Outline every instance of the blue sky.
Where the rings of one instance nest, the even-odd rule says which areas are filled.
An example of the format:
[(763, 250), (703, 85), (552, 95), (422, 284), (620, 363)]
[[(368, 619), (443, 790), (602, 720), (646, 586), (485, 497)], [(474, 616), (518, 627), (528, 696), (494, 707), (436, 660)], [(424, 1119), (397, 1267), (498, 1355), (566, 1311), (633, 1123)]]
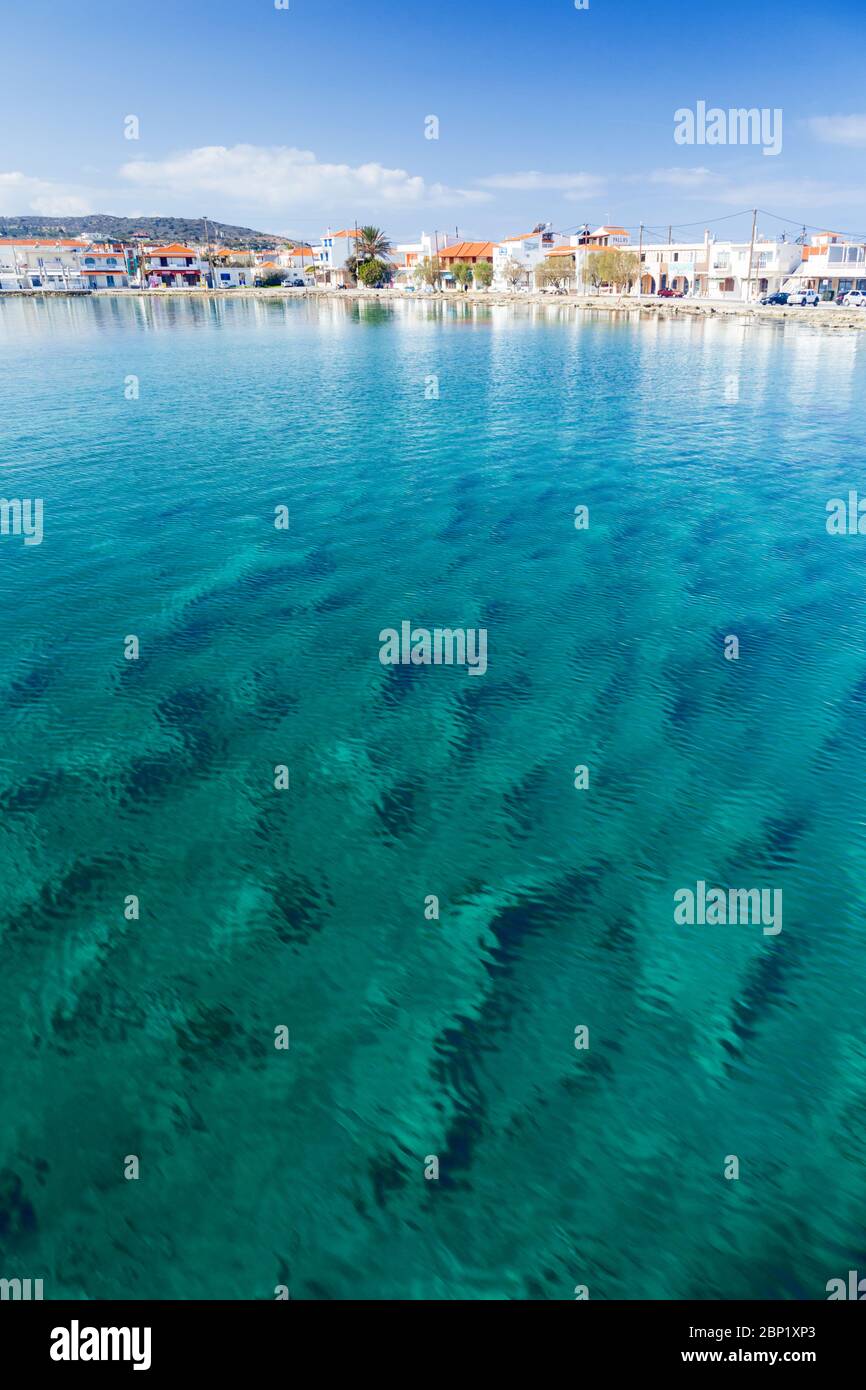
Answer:
[[(572, 0), (367, 0), (293, 0), (281, 11), (272, 0), (90, 1), (84, 6), (33, 0), (4, 15), (0, 119), (0, 214), (97, 212), (200, 215), (314, 239), (326, 228), (373, 220), (398, 241), (435, 229), (497, 240), (548, 219), (558, 231), (607, 220), (700, 236), (706, 224), (721, 235), (741, 232), (751, 219), (731, 217), (752, 206), (806, 224), (866, 234), (865, 0), (760, 5), (748, 0), (690, 7), (684, 0), (593, 0), (581, 11)], [(782, 109), (782, 152), (770, 157), (753, 145), (681, 145), (674, 142), (674, 112), (706, 106)], [(773, 234), (787, 225), (761, 212), (760, 227)], [(138, 140), (125, 139), (125, 117), (138, 117)], [(426, 117), (438, 118), (438, 139), (425, 139)]]

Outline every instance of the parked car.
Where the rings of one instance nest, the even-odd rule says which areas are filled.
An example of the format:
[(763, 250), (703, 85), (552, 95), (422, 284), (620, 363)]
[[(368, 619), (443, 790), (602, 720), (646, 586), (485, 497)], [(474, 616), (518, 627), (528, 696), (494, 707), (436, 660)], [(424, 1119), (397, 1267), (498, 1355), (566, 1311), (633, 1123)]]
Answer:
[(787, 302), (789, 306), (815, 306), (820, 303), (820, 297), (817, 291), (809, 289), (803, 289), (789, 292)]
[(759, 303), (764, 306), (769, 305), (786, 305), (789, 301), (789, 293), (782, 291), (775, 292), (766, 294), (760, 297)]
[(837, 302), (842, 306), (849, 308), (861, 308), (866, 307), (866, 293), (859, 290), (852, 290), (843, 295)]
[(298, 287), (303, 288), (305, 285), (305, 281), (299, 277), (294, 278), (289, 278), (283, 282), (285, 286), (296, 288)]
[(684, 296), (683, 291), (677, 290), (669, 287), (661, 289), (657, 292), (658, 297), (669, 298), (683, 298)]

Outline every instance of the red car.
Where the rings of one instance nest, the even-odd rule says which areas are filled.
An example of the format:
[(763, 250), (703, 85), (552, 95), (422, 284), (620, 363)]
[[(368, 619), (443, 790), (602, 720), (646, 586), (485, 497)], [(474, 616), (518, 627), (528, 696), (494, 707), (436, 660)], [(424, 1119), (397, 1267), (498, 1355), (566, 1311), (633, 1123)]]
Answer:
[(670, 288), (662, 288), (657, 293), (657, 297), (672, 298), (684, 298), (684, 292)]

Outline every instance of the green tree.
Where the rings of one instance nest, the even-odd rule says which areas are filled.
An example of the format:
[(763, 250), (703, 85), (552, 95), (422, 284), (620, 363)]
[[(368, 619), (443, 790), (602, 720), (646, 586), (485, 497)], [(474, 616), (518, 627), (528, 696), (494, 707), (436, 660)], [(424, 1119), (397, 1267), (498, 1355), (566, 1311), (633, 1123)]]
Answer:
[(573, 282), (575, 274), (574, 262), (572, 257), (566, 256), (551, 256), (535, 269), (535, 284), (542, 288), (564, 288)]
[(268, 271), (257, 281), (260, 287), (268, 288), (282, 285), (287, 277), (287, 272), (280, 270)]
[(381, 260), (377, 258), (370, 258), (362, 262), (358, 267), (357, 276), (366, 287), (373, 288), (383, 285), (389, 277), (389, 267)]
[(438, 291), (441, 287), (441, 263), (438, 257), (424, 257), (415, 267), (413, 273), (416, 281), (422, 285)]
[(385, 261), (391, 252), (391, 242), (380, 228), (368, 225), (358, 229), (355, 250), (358, 262), (373, 260)]
[(615, 276), (612, 282), (621, 290), (629, 290), (638, 280), (640, 265), (638, 253), (619, 248), (615, 253), (616, 257)]
[(483, 260), (477, 263), (473, 269), (473, 277), (476, 285), (481, 289), (488, 289), (492, 283), (494, 273), (492, 264), (489, 261)]
[(514, 259), (509, 259), (503, 268), (503, 276), (509, 286), (513, 289), (519, 284), (524, 282), (526, 275), (526, 268)]
[(639, 264), (637, 253), (631, 252), (621, 248), (605, 248), (588, 254), (583, 272), (583, 281), (598, 290), (602, 286), (611, 286), (620, 290), (629, 288), (637, 279)]
[(598, 291), (603, 284), (610, 282), (608, 276), (613, 272), (614, 264), (614, 253), (610, 250), (598, 250), (587, 254), (581, 273), (581, 278), (584, 284)]
[(461, 260), (456, 260), (452, 267), (452, 273), (455, 281), (464, 293), (473, 279), (473, 268), (468, 262)]

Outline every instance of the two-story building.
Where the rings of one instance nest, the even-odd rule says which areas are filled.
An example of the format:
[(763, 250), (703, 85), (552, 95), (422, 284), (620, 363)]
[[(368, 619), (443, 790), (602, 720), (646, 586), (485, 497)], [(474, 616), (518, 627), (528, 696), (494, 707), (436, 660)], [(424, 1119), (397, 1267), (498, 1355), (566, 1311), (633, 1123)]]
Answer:
[(802, 261), (802, 247), (796, 243), (788, 241), (778, 241), (756, 236), (755, 241), (740, 242), (708, 240), (707, 294), (710, 298), (731, 299), (752, 303), (765, 293), (773, 293), (780, 289)]
[(799, 263), (801, 248), (795, 243), (756, 236), (754, 243), (717, 240), (707, 231), (702, 241), (655, 243), (644, 242), (641, 248), (640, 294), (654, 295), (670, 289), (685, 296), (696, 296), (745, 302), (755, 300), (763, 294), (777, 291)]
[(357, 234), (353, 229), (333, 231), (329, 229), (320, 243), (312, 248), (314, 256), (317, 275), (323, 283), (335, 286), (348, 286), (353, 278), (346, 262), (356, 254)]
[[(556, 263), (562, 267), (568, 278), (580, 291), (587, 288), (587, 272), (593, 254), (610, 249), (632, 249), (628, 230), (619, 226), (604, 224), (593, 231), (586, 225), (579, 231), (571, 235), (566, 243), (553, 247), (546, 255), (557, 257)], [(611, 291), (614, 286), (601, 286), (601, 291)]]
[(143, 255), (142, 282), (150, 287), (181, 288), (199, 288), (205, 283), (206, 269), (198, 253), (193, 249), (177, 244), (152, 247)]
[(80, 239), (45, 238), (0, 238), (0, 290), (27, 290), (31, 289), (79, 291), (84, 288), (80, 272), (79, 259), (88, 242)]
[(134, 252), (119, 243), (111, 243), (88, 246), (79, 254), (79, 265), (82, 283), (88, 289), (107, 289), (128, 288), (133, 282), (135, 272)]
[(416, 272), (419, 265), (426, 260), (437, 261), (443, 252), (457, 240), (442, 232), (435, 231), (431, 233), (422, 232), (418, 241), (410, 243), (398, 243), (394, 248), (390, 259), (395, 272), (394, 282), (398, 287), (417, 284)]
[(519, 283), (527, 286), (531, 285), (534, 271), (556, 244), (556, 236), (548, 224), (538, 226), (530, 233), (509, 237), (495, 245), (493, 254), (494, 284), (497, 289), (512, 287), (518, 267), (522, 273)]
[(481, 261), (488, 261), (492, 266), (494, 252), (496, 244), (491, 241), (460, 241), (439, 249), (438, 256), (444, 285), (452, 289), (456, 284), (453, 274), (453, 266), (457, 261), (465, 262), (474, 267)]
[(641, 266), (640, 293), (644, 295), (656, 295), (662, 290), (673, 290), (684, 295), (706, 295), (709, 250), (707, 239), (693, 242), (661, 243), (644, 242), (640, 250)]
[(782, 286), (786, 290), (809, 288), (836, 298), (855, 289), (866, 292), (866, 244), (851, 240), (838, 233), (822, 232), (811, 238), (811, 243), (798, 248), (802, 253), (802, 260)]

